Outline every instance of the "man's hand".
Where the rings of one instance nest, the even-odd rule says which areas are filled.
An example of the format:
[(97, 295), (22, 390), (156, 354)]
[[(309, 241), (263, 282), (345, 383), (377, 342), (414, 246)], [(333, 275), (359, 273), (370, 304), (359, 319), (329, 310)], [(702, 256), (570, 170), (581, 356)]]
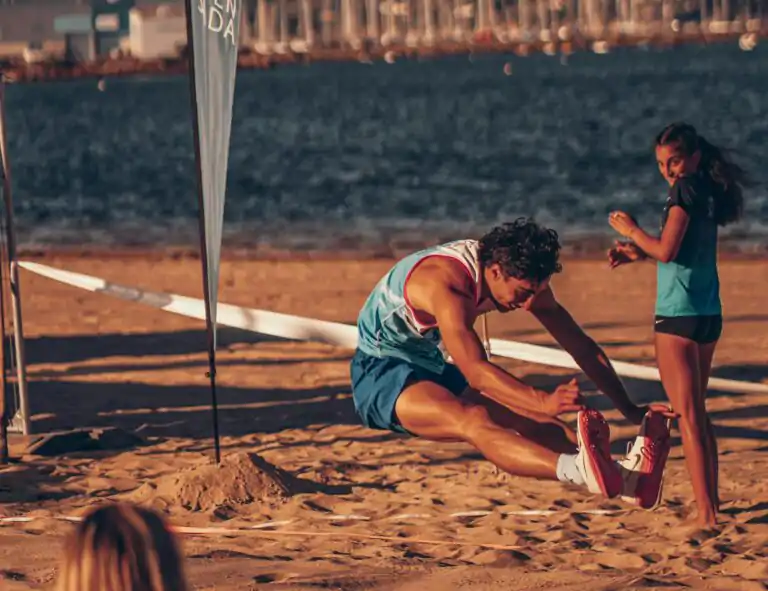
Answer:
[(679, 416), (672, 410), (671, 406), (661, 403), (657, 403), (653, 404), (640, 406), (634, 406), (629, 410), (623, 413), (626, 419), (633, 423), (633, 424), (640, 425), (647, 412), (651, 411), (660, 413), (667, 418), (676, 418)]
[(544, 414), (554, 417), (567, 412), (573, 412), (585, 409), (582, 401), (580, 389), (575, 377), (568, 382), (557, 387), (553, 393), (549, 395), (545, 395), (542, 406)]
[[(639, 425), (646, 411), (637, 407), (630, 399), (622, 382), (613, 368), (608, 358), (599, 346), (578, 325), (571, 316), (556, 300), (551, 290), (547, 290), (540, 295), (531, 311), (565, 351), (571, 355), (579, 366), (601, 392), (608, 396), (625, 417)], [(554, 400), (551, 404), (554, 409)]]

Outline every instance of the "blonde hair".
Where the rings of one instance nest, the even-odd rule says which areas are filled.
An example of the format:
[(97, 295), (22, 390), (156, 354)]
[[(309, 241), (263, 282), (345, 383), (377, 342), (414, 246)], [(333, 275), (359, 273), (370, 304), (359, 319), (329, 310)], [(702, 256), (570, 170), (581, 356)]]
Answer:
[(184, 574), (180, 551), (174, 536), (169, 530), (161, 516), (153, 511), (128, 504), (120, 503), (100, 507), (89, 512), (65, 542), (64, 555), (58, 579), (57, 591), (187, 591), (188, 587)]

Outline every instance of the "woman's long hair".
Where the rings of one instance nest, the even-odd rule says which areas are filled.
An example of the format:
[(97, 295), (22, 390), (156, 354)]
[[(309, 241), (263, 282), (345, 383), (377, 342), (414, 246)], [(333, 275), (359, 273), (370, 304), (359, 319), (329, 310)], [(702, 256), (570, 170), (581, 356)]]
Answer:
[(167, 527), (162, 517), (155, 512), (128, 504), (120, 503), (100, 507), (88, 513), (68, 538), (64, 548), (64, 556), (59, 574), (57, 591), (188, 591), (188, 586), (184, 575), (180, 552), (174, 536)]
[(701, 154), (699, 169), (708, 175), (714, 186), (714, 218), (717, 224), (723, 226), (739, 220), (743, 212), (744, 201), (742, 189), (750, 184), (748, 176), (742, 168), (728, 158), (724, 149), (716, 146), (700, 135), (692, 125), (684, 123), (674, 123), (664, 128), (658, 135), (655, 142), (657, 146), (672, 146), (678, 149), (686, 156), (691, 156), (698, 150)]

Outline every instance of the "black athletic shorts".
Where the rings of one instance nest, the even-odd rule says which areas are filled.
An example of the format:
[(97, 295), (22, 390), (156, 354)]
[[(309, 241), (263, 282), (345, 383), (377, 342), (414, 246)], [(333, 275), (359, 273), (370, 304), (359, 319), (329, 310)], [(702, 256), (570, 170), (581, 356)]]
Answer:
[(714, 315), (710, 316), (681, 316), (677, 317), (655, 316), (655, 332), (660, 333), (673, 335), (688, 339), (699, 344), (709, 344), (715, 342), (720, 338), (722, 331), (722, 315)]

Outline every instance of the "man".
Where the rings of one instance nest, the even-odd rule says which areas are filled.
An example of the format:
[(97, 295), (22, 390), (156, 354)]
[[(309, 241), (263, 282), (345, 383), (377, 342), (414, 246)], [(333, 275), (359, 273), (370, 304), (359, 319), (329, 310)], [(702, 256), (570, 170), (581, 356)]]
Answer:
[[(367, 426), (407, 433), (434, 441), (464, 441), (474, 446), (490, 461), (510, 474), (584, 484), (591, 491), (611, 498), (623, 492), (632, 502), (649, 508), (657, 501), (666, 454), (663, 440), (665, 430), (655, 419), (644, 427), (644, 436), (633, 454), (645, 448), (644, 458), (628, 458), (627, 465), (644, 467), (642, 487), (635, 474), (631, 491), (622, 490), (626, 473), (610, 456), (608, 425), (599, 413), (584, 409), (576, 380), (561, 385), (550, 394), (528, 386), (489, 360), (474, 327), (477, 317), (492, 310), (505, 313), (520, 309), (532, 313), (627, 419), (639, 425), (649, 409), (633, 405), (604, 352), (578, 325), (557, 300), (549, 284), (552, 276), (561, 271), (558, 235), (528, 219), (522, 218), (494, 229), (480, 240), (462, 240), (423, 250), (401, 259), (377, 284), (358, 317), (359, 344), (350, 366), (356, 411)], [(557, 416), (579, 410), (576, 435)]]

